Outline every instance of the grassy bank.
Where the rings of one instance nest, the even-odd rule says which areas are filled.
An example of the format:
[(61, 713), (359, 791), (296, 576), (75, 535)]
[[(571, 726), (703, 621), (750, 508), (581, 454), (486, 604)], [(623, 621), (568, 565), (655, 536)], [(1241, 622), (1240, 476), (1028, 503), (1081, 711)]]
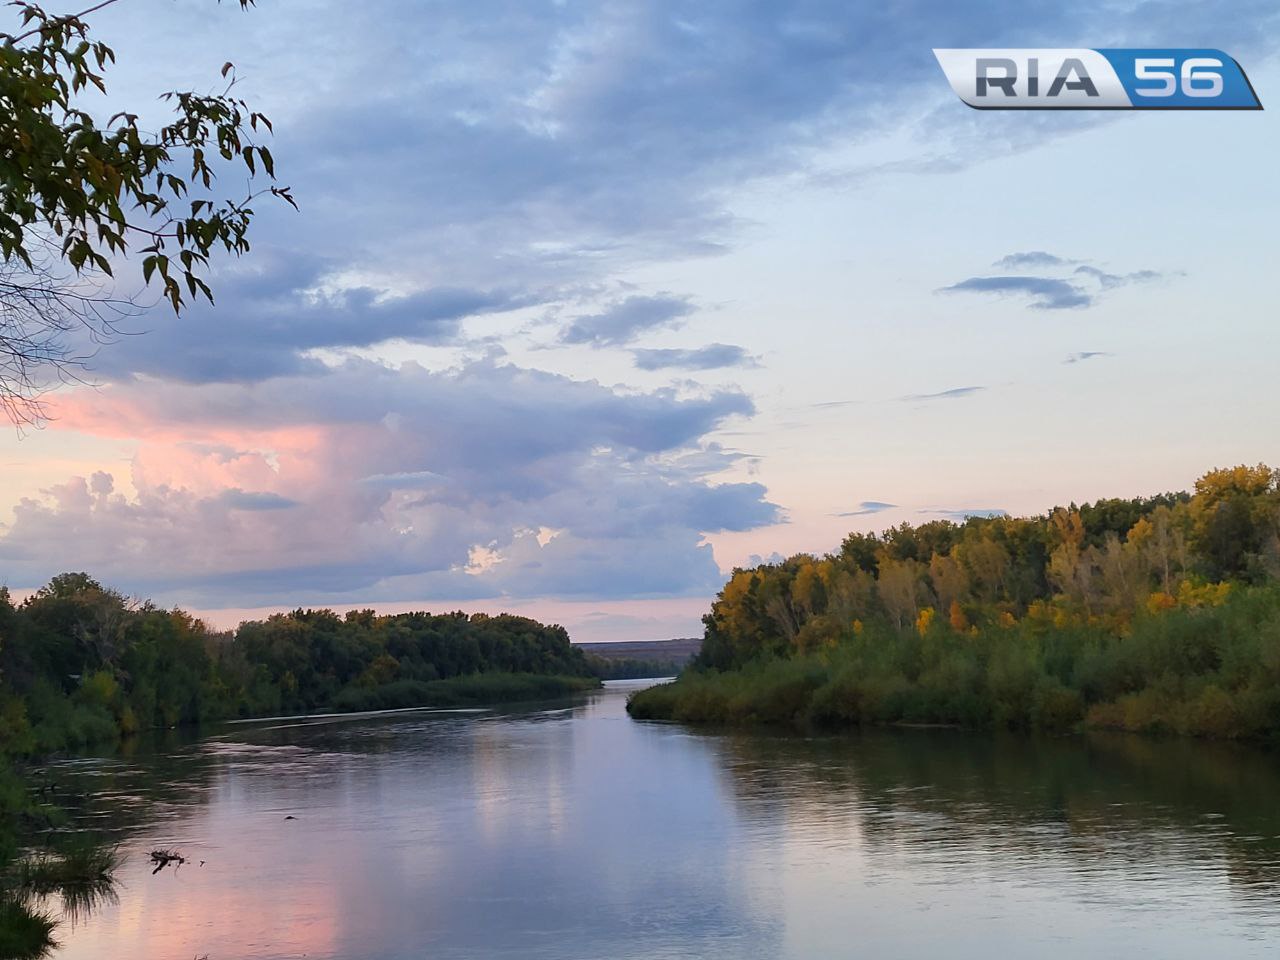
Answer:
[(367, 689), (346, 689), (337, 695), (332, 704), (334, 711), (349, 712), (416, 707), (464, 707), (559, 698), (601, 686), (599, 679), (577, 676), (513, 673), (487, 673), (434, 681), (402, 680)]
[(939, 619), (910, 631), (875, 622), (819, 651), (790, 657), (762, 657), (731, 670), (689, 669), (678, 681), (640, 691), (627, 704), (633, 718), (721, 724), (763, 724), (805, 728), (837, 728), (863, 724), (914, 723), (1058, 731), (1097, 728), (1241, 739), (1280, 739), (1280, 585), (1235, 589), (1217, 605), (1160, 610), (1139, 615), (1122, 632), (1101, 623), (1065, 625), (1037, 618), (961, 630)]

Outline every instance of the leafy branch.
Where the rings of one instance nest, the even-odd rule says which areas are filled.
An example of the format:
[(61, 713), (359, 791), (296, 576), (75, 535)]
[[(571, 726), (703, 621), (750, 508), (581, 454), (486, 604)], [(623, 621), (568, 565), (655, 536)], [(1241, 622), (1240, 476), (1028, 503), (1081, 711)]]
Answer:
[[(76, 280), (111, 276), (130, 252), (140, 253), (143, 285), (155, 283), (176, 314), (199, 297), (213, 303), (213, 292), (205, 278), (213, 253), (246, 254), (250, 249), (248, 234), (259, 198), (277, 198), (297, 208), (289, 187), (277, 184), (274, 156), (260, 138), (273, 132), (270, 120), (233, 93), (237, 81), (232, 63), (223, 65), (221, 92), (170, 91), (160, 99), (173, 107), (173, 119), (156, 131), (143, 131), (137, 114), (121, 110), (102, 123), (82, 105), (86, 92), (107, 93), (105, 74), (116, 58), (108, 44), (92, 38), (86, 17), (119, 0), (104, 0), (75, 14), (51, 15), (35, 3), (15, 0), (19, 30), (0, 34), (0, 256), (6, 273), (0, 296), (0, 402), (13, 418), (15, 398), (30, 398), (35, 385), (29, 374), (41, 366), (65, 360), (48, 340), (32, 333), (66, 331), (69, 317), (47, 311), (58, 300), (56, 312), (88, 303), (75, 283), (50, 284), (57, 275), (47, 256), (51, 243)], [(218, 195), (218, 176), (238, 169), (248, 176), (244, 195)], [(95, 316), (80, 313), (79, 322), (94, 327)], [(254, 0), (237, 0), (244, 9)], [(30, 273), (24, 281), (14, 271)]]

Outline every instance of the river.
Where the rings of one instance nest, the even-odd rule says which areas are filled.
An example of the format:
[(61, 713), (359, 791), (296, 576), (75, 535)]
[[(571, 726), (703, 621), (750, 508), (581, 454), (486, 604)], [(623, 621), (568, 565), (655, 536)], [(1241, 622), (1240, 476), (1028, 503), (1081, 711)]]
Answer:
[[(1280, 757), (1232, 745), (1119, 737), (1043, 739), (934, 730), (874, 730), (835, 738), (705, 732), (628, 720), (624, 696), (644, 682), (619, 682), (566, 703), (527, 709), (282, 719), (236, 724), (106, 757), (59, 763), (57, 777), (90, 797), (92, 825), (115, 836), (126, 856), (118, 902), (60, 930), (59, 960), (208, 960), (491, 958), (984, 958), (1263, 958), (1280, 952)], [(153, 875), (149, 850), (175, 847), (188, 862)]]

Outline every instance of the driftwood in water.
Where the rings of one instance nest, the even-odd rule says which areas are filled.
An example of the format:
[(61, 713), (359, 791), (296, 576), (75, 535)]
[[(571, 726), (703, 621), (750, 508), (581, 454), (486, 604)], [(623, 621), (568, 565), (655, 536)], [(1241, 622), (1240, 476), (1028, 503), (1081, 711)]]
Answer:
[(175, 864), (175, 869), (185, 863), (187, 860), (176, 851), (165, 849), (156, 849), (151, 852), (150, 858), (155, 867), (151, 873), (155, 875), (167, 866), (171, 864)]

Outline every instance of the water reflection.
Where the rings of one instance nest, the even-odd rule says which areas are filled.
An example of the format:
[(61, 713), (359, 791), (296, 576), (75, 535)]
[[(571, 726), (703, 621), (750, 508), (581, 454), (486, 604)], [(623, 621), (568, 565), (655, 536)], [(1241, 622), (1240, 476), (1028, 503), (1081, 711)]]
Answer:
[[(57, 934), (60, 926), (70, 925), (71, 929), (101, 907), (118, 903), (117, 883), (114, 874), (120, 861), (117, 851), (86, 834), (77, 832), (46, 835), (46, 846), (37, 850), (20, 849), (10, 831), (17, 828), (10, 811), (6, 811), (3, 828), (5, 836), (0, 837), (0, 959), (5, 960), (39, 960), (52, 954), (58, 945)], [(31, 814), (17, 813), (18, 819)]]
[(951, 731), (873, 731), (840, 738), (807, 740), (741, 737), (723, 738), (723, 760), (743, 816), (788, 819), (820, 830), (824, 824), (851, 825), (867, 850), (935, 843), (1015, 863), (1061, 858), (1087, 872), (1099, 867), (1099, 854), (1112, 865), (1127, 857), (1151, 870), (1167, 851), (1184, 868), (1193, 860), (1222, 865), (1238, 896), (1254, 896), (1268, 905), (1280, 890), (1280, 817), (1273, 798), (1280, 792), (1280, 772), (1275, 755), (1234, 745), (1102, 735), (1077, 740), (979, 736)]
[[(989, 957), (997, 948), (1050, 957), (1141, 955), (1263, 957), (1280, 945), (1280, 818), (1273, 801), (1280, 779), (1274, 755), (1239, 748), (1124, 738), (1049, 740), (978, 737), (946, 731), (879, 731), (832, 739), (699, 734), (675, 726), (631, 723), (622, 710), (627, 683), (547, 709), (487, 713), (417, 712), (355, 719), (281, 720), (223, 728), (203, 740), (161, 742), (126, 755), (63, 766), (56, 772), (88, 795), (83, 818), (110, 832), (127, 854), (121, 899), (69, 932), (61, 958), (361, 957), (388, 960), (424, 957)], [(146, 855), (157, 846), (180, 850), (188, 863), (152, 877)]]
[(1280, 782), (1274, 755), (1229, 745), (1102, 736), (1084, 740), (978, 736), (952, 731), (877, 731), (839, 738), (812, 740), (735, 736), (721, 738), (722, 760), (741, 817), (778, 842), (772, 867), (780, 878), (785, 915), (814, 921), (788, 924), (787, 956), (837, 956), (847, 935), (880, 956), (987, 956), (1000, 944), (1034, 944), (1038, 956), (1147, 955), (1168, 957), (1265, 956), (1280, 945), (1280, 814), (1273, 800)]
[(118, 852), (114, 847), (101, 844), (90, 838), (73, 838), (68, 847), (60, 852), (40, 852), (30, 856), (18, 866), (17, 891), (38, 909), (46, 905), (56, 905), (62, 918), (73, 927), (104, 907), (119, 904), (118, 887), (114, 874), (121, 862)]

